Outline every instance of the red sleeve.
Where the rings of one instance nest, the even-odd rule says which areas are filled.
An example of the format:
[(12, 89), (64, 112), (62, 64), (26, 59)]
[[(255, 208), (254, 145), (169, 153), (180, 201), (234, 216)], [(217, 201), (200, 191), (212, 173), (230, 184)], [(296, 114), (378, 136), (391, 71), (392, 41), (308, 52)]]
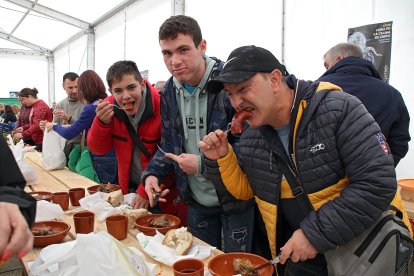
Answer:
[(138, 187), (138, 189), (136, 191), (137, 195), (138, 194), (145, 199), (148, 200), (149, 198), (147, 194), (143, 185), (141, 183)]

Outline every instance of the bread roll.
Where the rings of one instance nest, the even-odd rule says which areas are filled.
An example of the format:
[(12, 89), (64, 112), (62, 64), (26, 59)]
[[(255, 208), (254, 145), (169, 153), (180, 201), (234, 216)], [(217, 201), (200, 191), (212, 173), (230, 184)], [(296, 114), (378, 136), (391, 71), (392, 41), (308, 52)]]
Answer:
[(114, 207), (117, 207), (124, 203), (124, 197), (122, 193), (122, 190), (118, 190), (113, 192), (112, 192), (108, 194), (109, 196), (107, 201)]
[(189, 232), (188, 232), (186, 227), (182, 227), (178, 229), (172, 229), (167, 232), (163, 240), (162, 244), (167, 246), (173, 249), (175, 249), (178, 255), (184, 255), (187, 253), (191, 246), (193, 239), (193, 235)]
[(139, 209), (135, 209), (129, 210), (131, 209), (125, 209), (124, 213), (128, 218), (128, 227), (131, 229), (135, 227), (135, 220), (140, 217), (148, 214), (148, 213), (147, 209), (141, 208)]

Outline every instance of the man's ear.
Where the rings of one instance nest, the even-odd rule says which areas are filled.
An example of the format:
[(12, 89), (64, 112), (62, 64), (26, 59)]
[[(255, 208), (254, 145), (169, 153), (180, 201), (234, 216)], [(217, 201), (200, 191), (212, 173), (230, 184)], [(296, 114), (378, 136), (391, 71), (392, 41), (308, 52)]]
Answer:
[(336, 58), (336, 62), (338, 62), (345, 58), (344, 56), (340, 55), (339, 54)]
[(277, 69), (273, 70), (270, 74), (270, 78), (272, 83), (272, 87), (279, 86), (282, 80), (282, 78), (283, 76), (281, 71)]
[(199, 45), (199, 47), (203, 54), (206, 52), (207, 47), (206, 43), (207, 44), (206, 40), (204, 39), (202, 39)]

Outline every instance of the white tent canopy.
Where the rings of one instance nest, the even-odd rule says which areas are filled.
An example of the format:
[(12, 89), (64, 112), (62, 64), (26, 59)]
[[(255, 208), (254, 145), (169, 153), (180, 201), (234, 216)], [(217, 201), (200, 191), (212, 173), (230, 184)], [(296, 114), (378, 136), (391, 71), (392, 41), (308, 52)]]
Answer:
[[(66, 96), (61, 87), (62, 75), (69, 71), (80, 73), (87, 69), (94, 69), (104, 80), (107, 68), (117, 60), (126, 59), (134, 60), (142, 71), (147, 70), (150, 82), (167, 79), (169, 74), (164, 65), (158, 43), (158, 29), (162, 22), (172, 14), (184, 14), (197, 18), (208, 46), (207, 54), (225, 60), (233, 48), (244, 45), (253, 44), (270, 49), (287, 67), (288, 71), (303, 79), (316, 80), (324, 71), (322, 56), (333, 45), (346, 41), (348, 28), (377, 23), (393, 21), (391, 62), (389, 83), (401, 92), (411, 115), (414, 116), (414, 95), (409, 81), (414, 74), (414, 55), (410, 54), (414, 48), (414, 1), (410, 0), (288, 0), (262, 0), (254, 2), (245, 0), (133, 0), (129, 1), (113, 0), (98, 1), (60, 0), (0, 0), (0, 97), (8, 97), (9, 91), (19, 91), (25, 87), (38, 87), (41, 98), (50, 103), (53, 99), (60, 100)], [(412, 177), (409, 163), (414, 162), (414, 152), (412, 151), (398, 164), (397, 173), (398, 178)]]

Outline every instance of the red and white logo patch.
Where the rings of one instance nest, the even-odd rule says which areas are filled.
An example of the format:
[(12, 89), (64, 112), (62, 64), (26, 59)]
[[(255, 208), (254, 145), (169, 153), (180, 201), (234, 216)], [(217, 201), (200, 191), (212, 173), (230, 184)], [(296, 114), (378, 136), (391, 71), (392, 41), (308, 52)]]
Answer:
[(390, 151), (388, 147), (388, 145), (385, 138), (383, 134), (379, 132), (379, 133), (376, 134), (376, 137), (381, 147), (386, 155), (389, 155)]

